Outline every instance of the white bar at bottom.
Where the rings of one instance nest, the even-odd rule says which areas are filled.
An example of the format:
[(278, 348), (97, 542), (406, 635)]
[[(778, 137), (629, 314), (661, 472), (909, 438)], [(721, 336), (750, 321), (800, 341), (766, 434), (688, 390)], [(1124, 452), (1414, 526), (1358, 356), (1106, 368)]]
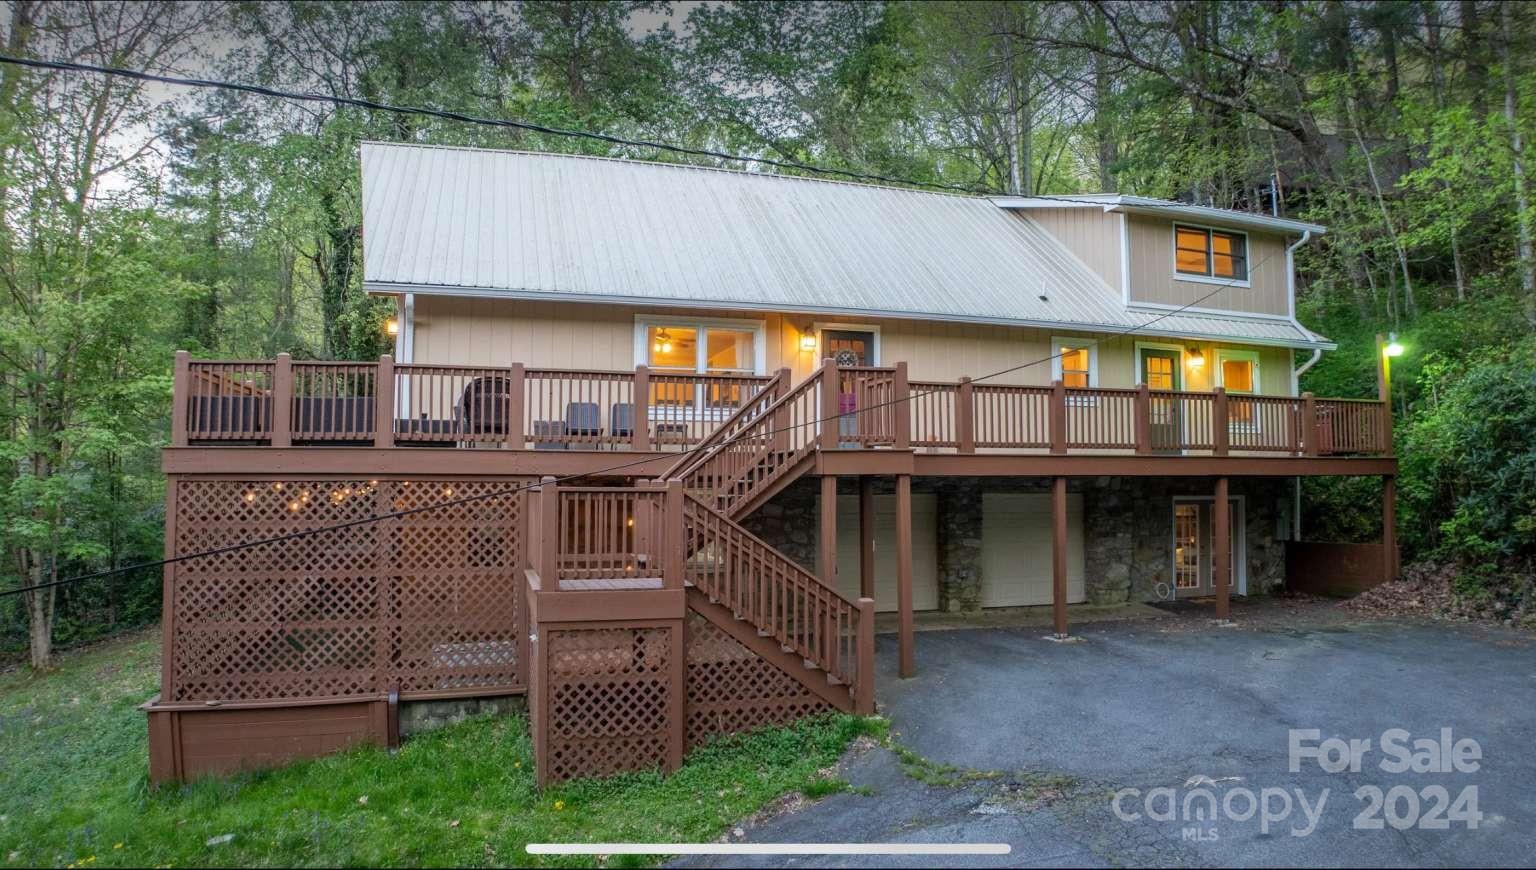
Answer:
[(612, 855), (616, 854), (713, 855), (763, 855), (786, 854), (809, 855), (846, 855), (869, 854), (898, 855), (1009, 855), (1012, 847), (1006, 843), (955, 844), (931, 843), (686, 843), (675, 844), (653, 843), (564, 844), (554, 843), (530, 843), (525, 847), (528, 854), (553, 855)]

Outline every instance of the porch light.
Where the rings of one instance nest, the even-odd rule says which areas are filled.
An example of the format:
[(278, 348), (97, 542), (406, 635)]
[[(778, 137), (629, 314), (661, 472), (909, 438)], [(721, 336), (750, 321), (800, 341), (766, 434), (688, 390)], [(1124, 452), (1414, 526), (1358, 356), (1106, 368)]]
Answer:
[(801, 335), (800, 340), (800, 350), (806, 352), (814, 352), (817, 347), (817, 340), (815, 334), (811, 332), (806, 332)]
[(1388, 357), (1399, 357), (1403, 355), (1405, 351), (1405, 347), (1396, 339), (1395, 333), (1389, 333), (1389, 342), (1384, 346), (1383, 351), (1384, 355)]
[(386, 320), (385, 325), (385, 331), (390, 336), (398, 336), (400, 329), (400, 327), (398, 319), (391, 317)]
[(1197, 348), (1190, 348), (1187, 350), (1188, 356), (1187, 364), (1192, 368), (1199, 368), (1204, 366), (1206, 360), (1203, 351)]

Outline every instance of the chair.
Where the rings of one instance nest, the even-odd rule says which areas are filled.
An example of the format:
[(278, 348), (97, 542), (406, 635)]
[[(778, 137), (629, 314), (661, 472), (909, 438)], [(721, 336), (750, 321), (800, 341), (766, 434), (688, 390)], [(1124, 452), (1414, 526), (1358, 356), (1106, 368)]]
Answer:
[(508, 430), (508, 411), (511, 395), (511, 380), (504, 377), (476, 377), (468, 383), (455, 407), (455, 417), (461, 434), (506, 434)]
[(569, 446), (566, 440), (566, 424), (562, 421), (541, 420), (533, 422), (534, 450), (568, 450)]
[(565, 433), (574, 438), (596, 439), (601, 433), (600, 407), (595, 402), (572, 402), (567, 404), (565, 423)]
[(613, 403), (610, 409), (610, 432), (613, 436), (627, 438), (633, 436), (635, 429), (635, 412), (634, 405), (630, 403)]

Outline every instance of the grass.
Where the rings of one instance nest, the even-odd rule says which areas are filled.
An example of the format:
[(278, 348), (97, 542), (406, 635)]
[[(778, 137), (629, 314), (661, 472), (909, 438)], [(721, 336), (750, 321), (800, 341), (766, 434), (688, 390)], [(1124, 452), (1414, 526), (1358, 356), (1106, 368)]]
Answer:
[[(141, 634), (68, 655), (56, 671), (40, 676), (15, 671), (0, 678), (0, 866), (497, 866), (589, 866), (593, 859), (528, 856), (523, 847), (527, 842), (707, 841), (779, 796), (796, 790), (815, 798), (849, 788), (823, 773), (855, 737), (869, 732), (881, 738), (877, 721), (834, 715), (720, 741), (693, 752), (682, 770), (666, 778), (650, 773), (566, 784), (540, 793), (533, 785), (531, 744), (520, 717), (483, 717), (409, 740), (395, 755), (370, 747), (265, 772), (156, 790), (149, 788), (144, 715), (135, 707), (156, 690), (159, 648), (156, 636)], [(597, 866), (639, 866), (655, 860), (618, 856), (596, 859)]]

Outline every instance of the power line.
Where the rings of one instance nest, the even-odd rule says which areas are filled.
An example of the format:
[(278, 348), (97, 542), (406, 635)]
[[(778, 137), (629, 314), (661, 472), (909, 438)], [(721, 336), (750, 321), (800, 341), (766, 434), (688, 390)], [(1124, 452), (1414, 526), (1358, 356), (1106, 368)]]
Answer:
[[(196, 559), (285, 542), (316, 534), (335, 531), (478, 501), (514, 495), (546, 484), (605, 475), (654, 461), (656, 457), (648, 457), (583, 473), (566, 475), (547, 480), (382, 514), (377, 514), (327, 526), (301, 530), (269, 538), (176, 556), (9, 590), (0, 591), (1, 597), (96, 579), (101, 579), (143, 569), (162, 567)], [(706, 449), (713, 450), (723, 448), (750, 434), (757, 439), (908, 402), (940, 391), (928, 390), (909, 393), (905, 398), (893, 399), (838, 414), (813, 419), (760, 433), (743, 432), (709, 448), (698, 446), (686, 448), (673, 455), (680, 457)], [(1180, 313), (1235, 285), (1230, 280), (1188, 303), (1157, 315), (1145, 322), (1087, 342), (1086, 346), (1097, 347), (1107, 342), (1128, 336), (1157, 322)], [(973, 378), (972, 383), (988, 380), (1058, 359), (1066, 352), (1062, 351)], [(1272, 252), (1252, 266), (1256, 268), (1276, 256)]]

